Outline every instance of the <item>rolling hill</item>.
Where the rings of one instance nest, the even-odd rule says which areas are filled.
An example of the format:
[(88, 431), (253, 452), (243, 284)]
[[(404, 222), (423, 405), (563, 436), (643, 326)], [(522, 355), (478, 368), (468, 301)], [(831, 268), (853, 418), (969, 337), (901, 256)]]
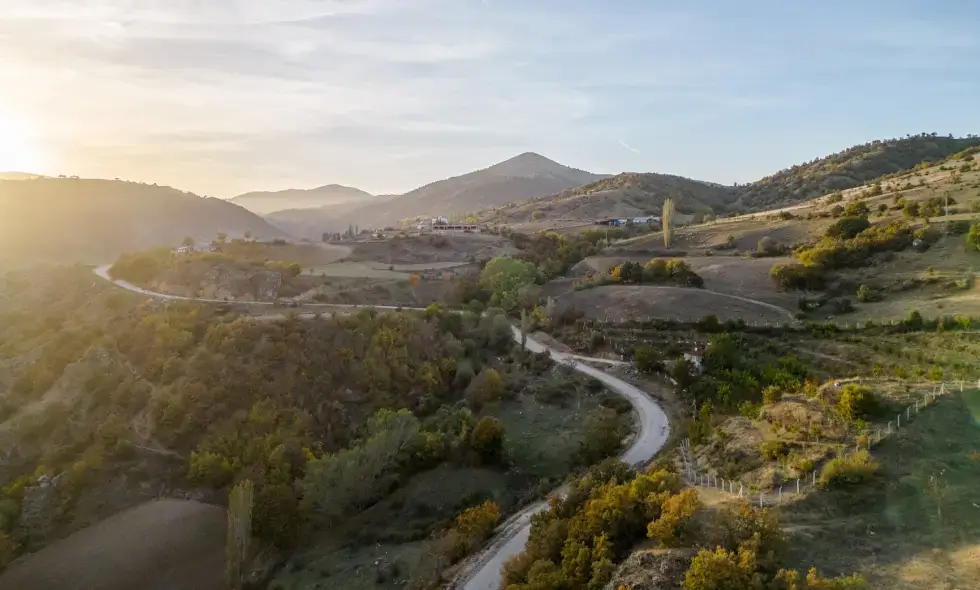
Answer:
[(113, 260), (122, 251), (161, 245), (176, 245), (187, 235), (199, 240), (211, 239), (218, 231), (234, 236), (250, 231), (258, 238), (286, 237), (285, 233), (244, 208), (221, 199), (205, 198), (168, 187), (112, 180), (40, 178), (32, 180), (0, 181), (0, 252), (5, 262), (72, 262), (99, 263)]
[(783, 170), (752, 183), (735, 188), (741, 208), (753, 211), (794, 205), (829, 193), (853, 188), (890, 174), (896, 174), (913, 168), (921, 163), (934, 163), (967, 148), (980, 145), (980, 137), (972, 135), (964, 138), (944, 137), (931, 133), (895, 139), (879, 140), (849, 148), (837, 153)]
[(624, 173), (542, 198), (533, 198), (484, 211), (477, 215), (481, 220), (500, 223), (559, 220), (585, 222), (601, 217), (617, 217), (657, 215), (666, 197), (674, 197), (680, 213), (712, 212), (716, 214), (758, 211), (794, 205), (834, 192), (856, 188), (875, 180), (891, 178), (921, 165), (935, 163), (963, 150), (980, 145), (980, 137), (970, 135), (964, 138), (941, 137), (931, 133), (897, 139), (880, 140), (852, 147), (837, 153), (783, 170), (747, 185), (725, 186), (671, 175), (648, 173)]
[(548, 197), (535, 199), (522, 203), (508, 205), (486, 213), (482, 218), (498, 222), (509, 222), (548, 218), (559, 219), (591, 220), (602, 217), (625, 217), (651, 215), (658, 215), (665, 199), (669, 197), (674, 197), (679, 213), (714, 212), (724, 211), (736, 198), (731, 188), (677, 176), (651, 173), (623, 173)]
[(345, 203), (352, 203), (361, 204), (379, 199), (378, 197), (357, 188), (334, 184), (330, 184), (312, 189), (290, 189), (272, 192), (250, 192), (234, 197), (230, 201), (260, 215), (264, 215), (283, 210), (316, 208)]

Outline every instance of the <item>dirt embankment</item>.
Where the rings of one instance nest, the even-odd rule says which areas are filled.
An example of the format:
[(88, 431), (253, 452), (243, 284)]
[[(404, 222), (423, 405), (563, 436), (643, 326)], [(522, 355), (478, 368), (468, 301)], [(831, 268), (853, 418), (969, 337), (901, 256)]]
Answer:
[(224, 546), (225, 517), (223, 508), (189, 501), (157, 500), (127, 510), (19, 560), (0, 575), (0, 590), (133, 590), (222, 590), (226, 589)]

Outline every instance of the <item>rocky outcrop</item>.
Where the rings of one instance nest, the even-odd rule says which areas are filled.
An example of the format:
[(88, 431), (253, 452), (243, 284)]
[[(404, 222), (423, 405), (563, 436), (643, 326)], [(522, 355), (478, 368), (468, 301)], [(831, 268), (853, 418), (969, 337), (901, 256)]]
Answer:
[(632, 590), (681, 590), (684, 574), (695, 554), (694, 550), (686, 549), (654, 549), (636, 551), (622, 563), (615, 573), (611, 582), (605, 586), (605, 590), (617, 590), (621, 588), (628, 588)]

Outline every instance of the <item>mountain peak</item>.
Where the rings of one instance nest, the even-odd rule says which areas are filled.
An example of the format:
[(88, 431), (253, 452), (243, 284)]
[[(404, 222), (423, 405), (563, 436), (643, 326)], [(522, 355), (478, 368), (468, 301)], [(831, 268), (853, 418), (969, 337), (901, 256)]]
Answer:
[(525, 152), (490, 167), (486, 170), (502, 175), (514, 177), (531, 177), (544, 174), (562, 174), (576, 170), (533, 152)]

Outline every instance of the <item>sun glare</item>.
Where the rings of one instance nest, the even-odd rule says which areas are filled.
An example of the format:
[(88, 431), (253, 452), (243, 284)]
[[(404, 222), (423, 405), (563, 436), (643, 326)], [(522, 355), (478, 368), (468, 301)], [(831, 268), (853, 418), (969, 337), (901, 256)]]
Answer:
[(34, 142), (26, 122), (25, 122), (0, 110), (0, 171), (39, 172), (43, 165), (41, 155)]

